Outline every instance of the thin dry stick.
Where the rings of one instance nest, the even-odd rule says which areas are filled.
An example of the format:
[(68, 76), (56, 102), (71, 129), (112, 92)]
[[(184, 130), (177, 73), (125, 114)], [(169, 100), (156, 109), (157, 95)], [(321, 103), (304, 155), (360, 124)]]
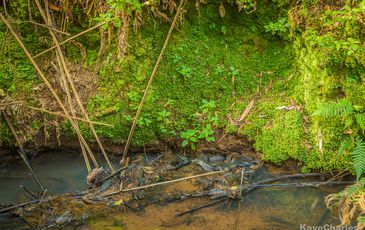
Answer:
[(142, 186), (133, 188), (126, 189), (122, 190), (107, 194), (104, 196), (111, 196), (119, 193), (131, 191), (139, 190), (162, 185), (179, 182), (182, 181), (196, 178), (216, 174), (227, 172), (229, 170), (220, 170), (222, 171), (207, 172), (209, 173), (200, 174), (192, 176), (176, 179), (173, 180), (160, 182), (152, 184)]
[[(73, 36), (59, 43), (59, 45), (62, 45), (78, 37), (91, 31), (104, 25), (105, 24), (107, 23), (105, 22), (101, 22), (103, 23), (100, 23), (84, 31), (80, 32), (80, 33)], [(58, 45), (55, 45), (51, 47), (50, 48), (43, 51), (33, 57), (34, 58), (36, 58), (58, 47), (56, 46)]]
[[(43, 108), (39, 108), (31, 106), (26, 106), (30, 109), (41, 112), (47, 113), (52, 115), (66, 117), (67, 119), (67, 116), (61, 112), (56, 112), (48, 110)], [(114, 127), (114, 125), (100, 122), (93, 121), (89, 121), (85, 119), (77, 117), (72, 117), (74, 116), (70, 117), (75, 120), (82, 121), (82, 122), (91, 123), (97, 125), (107, 126), (110, 127)], [(0, 104), (1, 107), (3, 105), (1, 104)]]
[(9, 119), (5, 113), (6, 112), (2, 111), (3, 116), (7, 125), (11, 131), (11, 132), (17, 143), (20, 151), (19, 150), (19, 154), (27, 166), (32, 176), (40, 188), (43, 194), (45, 192), (44, 188), (37, 177), (30, 164), (29, 163), (24, 150), (23, 146), (20, 141)]
[[(74, 122), (71, 117), (66, 108), (48, 80), (47, 79), (42, 71), (31, 55), (18, 36), (10, 24), (4, 17), (2, 13), (0, 13), (0, 17), (5, 24), (9, 29), (12, 34), (19, 44), (33, 65), (44, 82), (49, 89), (59, 105), (68, 119), (75, 131), (78, 132), (78, 130)], [(81, 134), (81, 140), (84, 144), (86, 143), (85, 139), (84, 139)], [(87, 166), (89, 173), (91, 170), (91, 168)]]
[[(66, 96), (70, 107), (71, 115), (75, 117), (75, 113), (71, 99), (71, 97), (70, 93), (68, 89), (68, 84), (63, 72), (61, 68), (58, 70), (60, 72), (61, 80), (61, 84), (63, 84), (64, 91), (66, 92)], [(81, 149), (81, 150), (84, 160), (88, 166), (90, 164), (89, 161), (87, 154), (82, 142), (81, 141), (79, 135), (78, 138), (79, 142)], [(59, 55), (56, 52), (57, 60), (57, 61), (60, 67), (61, 67)], [(79, 129), (79, 126), (77, 121), (74, 121), (78, 129)], [(56, 71), (57, 69), (57, 67), (55, 65)]]
[[(72, 91), (80, 108), (86, 119), (86, 120), (90, 120), (88, 114), (83, 105), (80, 98), (69, 72), (69, 71), (66, 64), (65, 58), (63, 54), (59, 43), (55, 34), (50, 30), (50, 33), (53, 39), (57, 46), (57, 50), (59, 57), (60, 64), (60, 68), (63, 67), (64, 72), (69, 83)], [(92, 124), (88, 123), (90, 128), (106, 161), (108, 165), (112, 172), (114, 172), (114, 169), (108, 157), (98, 136)], [(49, 14), (46, 16), (39, 2), (39, 0), (35, 0), (36, 3), (39, 10), (45, 21), (48, 26), (53, 27), (51, 19)], [(96, 161), (94, 157), (90, 151), (90, 156), (93, 160), (95, 164), (95, 160)], [(84, 147), (88, 150), (88, 145)], [(48, 3), (47, 1), (44, 2)]]
[(28, 20), (26, 21), (9, 21), (12, 23), (29, 23), (40, 26), (46, 28), (50, 29), (58, 33), (65, 34), (63, 35), (71, 36), (71, 34), (70, 33), (59, 30), (53, 27), (48, 26), (40, 23), (35, 22), (35, 21)]
[(160, 53), (150, 77), (147, 85), (145, 89), (144, 94), (142, 98), (137, 111), (134, 119), (132, 125), (123, 153), (123, 161), (127, 156), (128, 150), (135, 130), (136, 124), (148, 94), (148, 92), (152, 84), (153, 80), (158, 68), (163, 56), (165, 50), (167, 46), (172, 32), (174, 28), (182, 8), (184, 1), (185, 0), (181, 0), (175, 16), (173, 21), (171, 25), (166, 38), (163, 46)]
[[(71, 99), (71, 95), (69, 91), (68, 84), (63, 67), (60, 56), (62, 55), (62, 52), (59, 52), (59, 49), (57, 49), (56, 53), (58, 65), (59, 65), (59, 69), (61, 78), (61, 82), (63, 85), (64, 90), (66, 93), (67, 99), (70, 106), (71, 115), (75, 117), (75, 112)], [(87, 143), (82, 142), (81, 139), (80, 134), (81, 134), (78, 123), (77, 121), (74, 121), (75, 125), (75, 130), (78, 136), (82, 153), (86, 165), (89, 165), (89, 160), (87, 155), (89, 155), (92, 160), (95, 167), (99, 167), (97, 162), (92, 152)], [(48, 24), (47, 17), (44, 11), (42, 10), (40, 5), (38, 1), (36, 0), (37, 5), (40, 10), (41, 15), (42, 15), (46, 22), (46, 24)], [(57, 41), (53, 32), (53, 31), (49, 30), (52, 37), (54, 41)], [(57, 42), (54, 43), (58, 44)]]
[(8, 15), (6, 3), (6, 0), (3, 0), (3, 4), (5, 15)]
[[(70, 107), (71, 115), (76, 117), (76, 113), (71, 99), (71, 95), (66, 77), (65, 78), (65, 73), (62, 67), (61, 59), (60, 55), (63, 53), (60, 54), (57, 49), (56, 52), (56, 57), (59, 68), (60, 75), (61, 79), (61, 85), (63, 85), (63, 90), (65, 91), (67, 100)], [(89, 161), (88, 154), (92, 160), (94, 165), (98, 168), (98, 164), (92, 152), (87, 143), (85, 145), (81, 140), (80, 135), (81, 133), (79, 127), (78, 121), (74, 121), (76, 127), (77, 127), (78, 131), (77, 131), (79, 143), (81, 148), (81, 150), (84, 160), (87, 165), (90, 164)], [(49, 30), (53, 38), (53, 39), (57, 41), (54, 34), (51, 30)], [(43, 11), (41, 11), (42, 16), (45, 17), (45, 15)], [(40, 3), (36, 0), (37, 6), (41, 6), (37, 4)], [(45, 7), (48, 9), (48, 6)], [(48, 10), (47, 13), (49, 13)]]

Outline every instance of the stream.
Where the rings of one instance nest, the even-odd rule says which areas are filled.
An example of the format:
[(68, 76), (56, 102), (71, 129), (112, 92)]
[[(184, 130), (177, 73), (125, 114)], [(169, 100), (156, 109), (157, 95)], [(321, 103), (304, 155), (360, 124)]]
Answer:
[[(67, 229), (126, 229), (130, 230), (139, 229), (253, 229), (300, 229), (300, 224), (312, 225), (339, 224), (339, 220), (330, 213), (324, 202), (324, 197), (329, 194), (337, 192), (344, 188), (339, 186), (333, 187), (326, 187), (317, 188), (261, 189), (253, 191), (244, 197), (241, 202), (233, 200), (220, 203), (180, 217), (174, 217), (179, 213), (200, 205), (210, 202), (211, 198), (193, 198), (169, 203), (149, 205), (142, 211), (132, 211), (128, 209), (105, 217), (89, 219), (82, 225), (70, 227)], [(87, 187), (85, 179), (87, 173), (80, 155), (70, 152), (58, 152), (43, 153), (31, 161), (34, 171), (38, 174), (41, 181), (50, 194), (57, 194), (77, 191), (81, 191)], [(19, 161), (6, 168), (0, 168), (0, 203), (26, 202), (23, 189), (19, 185), (24, 185), (35, 192), (37, 189), (23, 162)], [(176, 190), (189, 192), (196, 189), (191, 181), (184, 181), (173, 184), (165, 185), (151, 191), (157, 196)], [(0, 217), (0, 229), (30, 229), (20, 218), (13, 217), (3, 213)], [(255, 172), (254, 181), (289, 173), (277, 167), (266, 165)], [(119, 159), (114, 159), (116, 166)]]

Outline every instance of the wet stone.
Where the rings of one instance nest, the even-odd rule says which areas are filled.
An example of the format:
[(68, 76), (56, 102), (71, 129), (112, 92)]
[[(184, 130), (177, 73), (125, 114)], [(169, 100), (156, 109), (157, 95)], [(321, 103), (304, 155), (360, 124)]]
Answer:
[(217, 162), (221, 162), (225, 160), (226, 158), (224, 156), (220, 155), (213, 155), (215, 156), (210, 156), (208, 159), (209, 162), (214, 162), (212, 163)]

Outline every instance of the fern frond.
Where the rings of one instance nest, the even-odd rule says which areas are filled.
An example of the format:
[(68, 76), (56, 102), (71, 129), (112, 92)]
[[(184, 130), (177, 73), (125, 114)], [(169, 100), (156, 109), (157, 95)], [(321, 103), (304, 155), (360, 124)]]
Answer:
[(353, 107), (351, 103), (347, 100), (346, 99), (342, 99), (336, 102), (334, 101), (330, 101), (326, 102), (320, 106), (320, 108), (316, 110), (313, 114), (315, 116), (332, 117), (339, 116), (343, 116), (345, 117), (351, 115), (353, 112)]
[(365, 114), (361, 113), (357, 114), (356, 113), (355, 118), (356, 122), (360, 128), (361, 128), (364, 133), (365, 129)]
[(354, 166), (354, 170), (356, 175), (357, 180), (359, 180), (362, 174), (365, 170), (365, 142), (362, 140), (358, 139), (356, 142), (356, 145), (352, 153), (353, 162)]
[(338, 154), (342, 154), (348, 149), (351, 144), (351, 141), (346, 139), (341, 143), (341, 144), (338, 151)]
[(353, 117), (352, 116), (350, 117), (346, 117), (346, 119), (344, 119), (344, 124), (345, 128), (350, 128), (354, 123)]
[(338, 197), (339, 198), (349, 198), (353, 196), (363, 192), (364, 191), (365, 183), (365, 178), (362, 178), (354, 184), (347, 187), (342, 191), (336, 194)]

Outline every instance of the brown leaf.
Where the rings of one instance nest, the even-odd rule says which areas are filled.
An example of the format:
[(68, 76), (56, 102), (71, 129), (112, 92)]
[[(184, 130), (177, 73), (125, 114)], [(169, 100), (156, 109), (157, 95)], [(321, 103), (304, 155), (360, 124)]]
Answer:
[(354, 133), (355, 132), (351, 129), (347, 130), (343, 133), (349, 135), (350, 135)]
[(60, 11), (61, 10), (60, 7), (57, 6), (53, 4), (48, 4), (49, 9), (56, 11)]
[(249, 113), (253, 107), (254, 103), (254, 100), (251, 100), (248, 105), (247, 107), (241, 116), (238, 121), (243, 121), (245, 118)]

